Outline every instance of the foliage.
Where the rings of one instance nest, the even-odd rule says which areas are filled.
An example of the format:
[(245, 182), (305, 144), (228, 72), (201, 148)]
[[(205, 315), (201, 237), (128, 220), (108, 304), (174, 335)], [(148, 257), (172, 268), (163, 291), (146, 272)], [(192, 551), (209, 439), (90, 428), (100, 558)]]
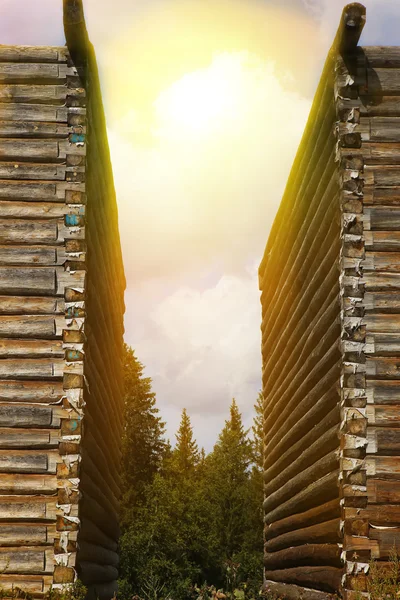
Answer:
[(165, 424), (159, 415), (155, 394), (151, 388), (151, 379), (143, 375), (144, 367), (137, 359), (132, 349), (125, 344), (124, 373), (125, 399), (125, 427), (122, 448), (123, 453), (122, 462), (123, 487), (124, 491), (123, 506), (123, 514), (143, 498), (145, 486), (149, 484), (162, 465), (164, 458), (168, 451), (168, 445), (165, 440)]
[(388, 600), (398, 600), (400, 593), (400, 584), (399, 580), (400, 574), (400, 564), (399, 557), (394, 547), (390, 554), (389, 561), (383, 568), (374, 561), (370, 561), (369, 575), (367, 581), (367, 589), (370, 594), (370, 600), (379, 600), (383, 599)]
[(228, 418), (211, 453), (199, 451), (187, 411), (183, 409), (175, 448), (171, 451), (164, 440), (165, 425), (159, 415), (150, 379), (143, 376), (144, 367), (136, 358), (133, 351), (126, 347), (126, 428), (124, 442), (123, 480), (125, 484), (123, 529), (121, 540), (121, 579), (119, 583), (119, 599), (124, 600), (199, 600), (216, 599), (243, 600), (257, 597), (262, 581), (262, 480), (261, 471), (262, 453), (260, 421), (262, 399), (258, 398), (252, 440), (244, 428), (237, 404), (233, 399)]

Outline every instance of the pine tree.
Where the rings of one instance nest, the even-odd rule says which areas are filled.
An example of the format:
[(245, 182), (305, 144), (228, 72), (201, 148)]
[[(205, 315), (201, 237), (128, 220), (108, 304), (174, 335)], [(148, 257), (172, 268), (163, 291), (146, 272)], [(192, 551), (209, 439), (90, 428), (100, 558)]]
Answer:
[(127, 508), (131, 509), (141, 500), (145, 486), (151, 482), (155, 475), (160, 469), (169, 446), (164, 439), (165, 431), (165, 424), (159, 415), (159, 411), (156, 405), (156, 396), (151, 387), (152, 379), (143, 375), (144, 367), (136, 357), (133, 349), (125, 345), (125, 357), (124, 361), (125, 379), (125, 426), (122, 447), (123, 454), (122, 461), (122, 466), (124, 497), (123, 505)]
[(261, 470), (263, 469), (263, 395), (260, 391), (256, 402), (254, 405), (255, 414), (252, 427), (253, 439), (254, 462), (257, 468)]
[(219, 540), (219, 555), (226, 560), (232, 560), (241, 547), (245, 533), (246, 513), (248, 493), (249, 467), (252, 457), (252, 449), (248, 437), (248, 432), (243, 428), (242, 418), (235, 400), (233, 399), (230, 409), (230, 419), (226, 423), (212, 452), (207, 458), (207, 472), (209, 487), (209, 494), (212, 499), (213, 505), (214, 531)]
[(177, 443), (173, 453), (173, 461), (178, 471), (184, 475), (187, 475), (194, 472), (195, 468), (198, 464), (200, 459), (200, 455), (198, 447), (193, 435), (193, 431), (190, 419), (185, 408), (183, 408), (180, 425), (176, 435)]

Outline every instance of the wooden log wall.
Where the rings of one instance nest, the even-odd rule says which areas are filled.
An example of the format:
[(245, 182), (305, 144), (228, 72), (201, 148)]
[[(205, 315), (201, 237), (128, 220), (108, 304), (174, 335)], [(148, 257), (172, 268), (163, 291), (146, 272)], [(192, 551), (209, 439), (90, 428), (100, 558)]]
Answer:
[(88, 41), (80, 2), (65, 0), (64, 11), (67, 47), (0, 47), (0, 588), (8, 590), (17, 586), (39, 598), (51, 588), (59, 588), (80, 578), (94, 598), (109, 600), (117, 589), (118, 567), (118, 523), (120, 438), (122, 430), (122, 408), (123, 295), (125, 284), (119, 239), (116, 202), (95, 55)]
[(343, 364), (342, 368), (341, 437), (342, 508), (341, 519), (344, 535), (343, 546), (345, 565), (342, 593), (351, 600), (368, 591), (367, 578), (371, 559), (378, 561), (378, 567), (385, 567), (394, 548), (399, 553), (400, 541), (400, 247), (398, 242), (400, 235), (400, 48), (362, 47), (336, 60), (336, 83), (338, 126), (337, 131), (342, 187), (342, 237), (341, 260), (342, 340)]
[[(99, 78), (94, 50), (88, 39), (81, 2), (65, 0), (64, 5), (64, 21), (67, 44), (87, 92), (88, 151), (86, 157), (86, 179), (87, 205), (86, 228), (87, 260), (85, 338), (85, 375), (87, 384), (84, 389), (85, 415), (85, 430), (82, 447), (80, 470), (80, 491), (82, 496), (79, 504), (80, 522), (76, 568), (79, 578), (89, 589), (93, 598), (109, 600), (117, 590), (118, 566), (118, 539), (119, 535), (118, 516), (120, 489), (120, 440), (123, 423), (123, 380), (122, 375), (124, 294), (125, 282), (119, 238), (117, 208)], [(74, 98), (74, 104), (79, 108), (80, 100)]]
[(86, 206), (85, 183), (86, 122), (85, 93), (65, 48), (0, 47), (0, 478), (0, 586), (4, 588), (19, 587), (36, 595), (44, 594), (52, 584), (62, 583), (67, 572), (74, 578), (78, 527), (79, 469), (83, 411), (83, 355), (86, 277), (85, 220)]

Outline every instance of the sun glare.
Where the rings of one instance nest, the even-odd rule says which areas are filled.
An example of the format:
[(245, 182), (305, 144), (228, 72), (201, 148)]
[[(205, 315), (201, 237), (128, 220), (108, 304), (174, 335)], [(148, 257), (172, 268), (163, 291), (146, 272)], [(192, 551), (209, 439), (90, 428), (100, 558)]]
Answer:
[(235, 117), (240, 109), (241, 86), (243, 65), (238, 61), (232, 61), (230, 56), (222, 55), (216, 58), (208, 68), (201, 69), (185, 75), (160, 94), (155, 103), (157, 115), (163, 124), (168, 123), (174, 128), (178, 127), (185, 130), (185, 133), (205, 136), (218, 127), (222, 122)]

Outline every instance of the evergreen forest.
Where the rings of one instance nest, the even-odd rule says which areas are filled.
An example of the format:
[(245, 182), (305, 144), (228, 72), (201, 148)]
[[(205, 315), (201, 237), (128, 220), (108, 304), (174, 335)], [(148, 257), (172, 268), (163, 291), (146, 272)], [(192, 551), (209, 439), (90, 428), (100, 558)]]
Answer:
[(253, 427), (245, 431), (237, 404), (233, 399), (223, 428), (211, 452), (207, 454), (196, 444), (189, 414), (183, 409), (174, 447), (166, 439), (165, 423), (160, 416), (150, 378), (144, 376), (144, 367), (130, 347), (125, 346), (125, 429), (123, 443), (123, 491), (121, 522), (121, 559), (119, 597), (125, 600), (135, 597), (145, 600), (175, 600), (217, 598), (235, 598), (239, 600), (258, 597), (262, 582), (262, 557), (263, 543), (262, 526), (262, 396), (256, 398)]

